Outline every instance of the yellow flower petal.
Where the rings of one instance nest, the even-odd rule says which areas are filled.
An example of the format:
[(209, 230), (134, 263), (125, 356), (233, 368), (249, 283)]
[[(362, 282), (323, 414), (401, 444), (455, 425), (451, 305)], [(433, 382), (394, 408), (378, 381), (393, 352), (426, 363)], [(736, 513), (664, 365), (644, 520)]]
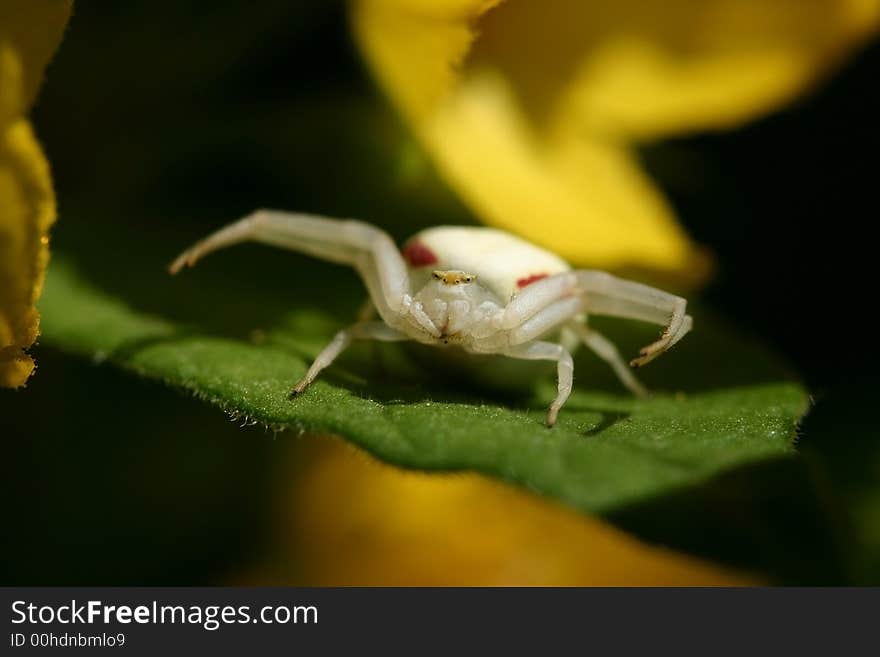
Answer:
[(58, 46), (72, 9), (72, 0), (4, 0), (0, 5), (0, 49), (5, 50), (0, 69), (0, 126), (26, 113), (33, 102), (42, 83), (45, 68)]
[(13, 387), (23, 385), (34, 368), (33, 360), (24, 352), (38, 336), (39, 317), (35, 304), (41, 292), (48, 255), (48, 231), (55, 218), (55, 203), (47, 162), (24, 115), (35, 97), (46, 65), (59, 41), (71, 9), (71, 3), (65, 0), (5, 0), (0, 6), (0, 386)]
[(13, 387), (24, 384), (33, 369), (33, 360), (22, 351), (33, 343), (37, 336), (39, 315), (34, 305), (40, 294), (48, 258), (48, 230), (55, 218), (55, 205), (47, 163), (27, 121), (20, 119), (4, 130), (0, 137), (0, 385)]
[[(509, 486), (475, 475), (426, 474), (400, 470), (380, 463), (336, 439), (327, 439), (314, 449), (300, 470), (292, 491), (293, 511), (287, 508), (282, 523), (290, 529), (286, 552), (293, 555), (296, 567), (310, 585), (751, 585), (758, 581), (671, 550), (650, 546), (602, 522)], [(277, 583), (278, 571), (265, 575)]]
[(561, 254), (575, 264), (615, 269), (648, 268), (694, 282), (706, 276), (708, 260), (678, 225), (661, 193), (641, 170), (631, 149), (635, 141), (700, 129), (728, 127), (781, 106), (875, 30), (880, 18), (880, 0), (615, 0), (583, 2), (576, 0), (353, 0), (352, 26), (369, 65), (452, 187), (485, 222), (517, 232)]
[(650, 268), (675, 275), (685, 271), (687, 280), (699, 280), (707, 273), (708, 261), (688, 240), (662, 195), (643, 172), (627, 144), (591, 139), (535, 140), (501, 76), (486, 72), (459, 82), (458, 91), (435, 111), (430, 121), (421, 124), (423, 136), (447, 181), (483, 220), (545, 246), (572, 263), (603, 268)]
[(572, 123), (571, 129), (624, 139), (652, 139), (678, 133), (734, 126), (783, 106), (877, 30), (880, 19), (880, 0), (615, 0), (580, 2), (573, 0), (509, 0), (499, 10), (487, 13), (479, 23), (480, 38), (470, 56), (471, 66), (494, 66), (510, 79), (520, 101), (535, 121), (553, 132), (558, 122)]

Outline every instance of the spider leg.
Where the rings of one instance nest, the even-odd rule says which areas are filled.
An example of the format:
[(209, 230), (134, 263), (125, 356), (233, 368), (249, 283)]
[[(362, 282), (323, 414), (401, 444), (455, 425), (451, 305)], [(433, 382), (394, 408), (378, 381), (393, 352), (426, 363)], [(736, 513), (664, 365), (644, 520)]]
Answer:
[(338, 332), (319, 354), (312, 363), (304, 377), (296, 384), (291, 394), (293, 396), (300, 394), (305, 388), (349, 346), (354, 339), (359, 339), (389, 342), (409, 340), (406, 335), (400, 333), (381, 322), (363, 322), (351, 326)]
[(634, 368), (646, 364), (674, 345), (692, 328), (693, 320), (686, 312), (687, 303), (684, 298), (638, 283), (617, 278), (603, 272), (583, 270), (574, 273), (578, 278), (579, 286), (587, 300), (586, 311), (591, 314), (606, 315), (639, 320), (665, 326), (660, 338), (640, 350), (640, 356), (629, 362)]
[(511, 329), (508, 334), (509, 344), (513, 346), (532, 341), (568, 322), (575, 316), (583, 312), (584, 302), (580, 296), (570, 296), (550, 303), (521, 324)]
[(579, 297), (583, 302), (580, 312), (634, 319), (657, 324), (665, 327), (661, 337), (651, 344), (641, 349), (640, 356), (629, 362), (634, 367), (646, 364), (678, 342), (692, 327), (692, 318), (685, 314), (686, 300), (682, 298), (642, 284), (618, 278), (601, 271), (579, 270), (555, 275), (531, 284), (510, 301), (500, 318), (498, 328), (504, 330), (520, 330), (531, 321), (566, 298)]
[(216, 250), (246, 241), (256, 241), (300, 252), (337, 263), (353, 266), (363, 278), (378, 312), (386, 322), (392, 325), (399, 323), (399, 315), (410, 292), (408, 275), (405, 263), (392, 239), (383, 230), (356, 220), (340, 220), (316, 216), (270, 210), (259, 210), (236, 222), (228, 225), (198, 242), (175, 259), (169, 269), (173, 275), (185, 266), (193, 266), (199, 259)]
[(567, 350), (559, 344), (538, 341), (517, 346), (500, 353), (512, 358), (526, 360), (548, 360), (557, 362), (557, 396), (550, 405), (546, 419), (547, 426), (551, 427), (555, 425), (559, 411), (565, 403), (570, 395), (573, 385), (573, 359)]
[(616, 346), (602, 334), (592, 329), (580, 321), (574, 321), (569, 324), (586, 346), (610, 366), (622, 384), (631, 392), (638, 397), (645, 397), (650, 393), (637, 379), (620, 354)]

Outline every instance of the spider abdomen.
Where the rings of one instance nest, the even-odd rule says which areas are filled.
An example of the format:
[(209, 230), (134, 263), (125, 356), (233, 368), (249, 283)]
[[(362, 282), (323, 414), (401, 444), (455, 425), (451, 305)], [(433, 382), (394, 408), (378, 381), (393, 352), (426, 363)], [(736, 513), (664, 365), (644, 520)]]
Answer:
[(511, 234), (491, 228), (459, 226), (440, 226), (421, 231), (409, 239), (401, 250), (407, 263), (414, 289), (418, 289), (427, 282), (435, 270), (450, 270), (461, 271), (476, 275), (479, 284), (495, 296), (500, 305), (504, 305), (521, 289), (534, 281), (569, 270), (570, 266), (558, 256)]

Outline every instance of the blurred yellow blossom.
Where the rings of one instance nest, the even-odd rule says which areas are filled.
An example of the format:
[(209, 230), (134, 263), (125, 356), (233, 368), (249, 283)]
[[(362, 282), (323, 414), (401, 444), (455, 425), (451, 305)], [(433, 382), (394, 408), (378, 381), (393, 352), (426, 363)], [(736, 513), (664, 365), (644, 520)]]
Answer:
[(352, 23), (356, 37), (372, 70), (450, 185), (483, 221), (520, 234), (561, 254), (575, 264), (614, 269), (643, 268), (695, 283), (706, 275), (708, 260), (679, 226), (666, 199), (640, 166), (634, 147), (650, 141), (700, 130), (730, 128), (779, 108), (794, 98), (876, 31), (880, 17), (880, 0), (352, 0)]
[(36, 339), (39, 329), (39, 317), (35, 304), (40, 294), (48, 258), (48, 231), (55, 218), (55, 204), (48, 164), (25, 116), (37, 94), (46, 65), (57, 47), (73, 6), (71, 0), (1, 0), (0, 5), (0, 386), (13, 387), (23, 385), (34, 368), (33, 360), (24, 352)]
[[(322, 438), (303, 444), (287, 503), (282, 503), (279, 524), (287, 532), (281, 539), (280, 558), (237, 580), (241, 584), (353, 585), (374, 586), (443, 585), (615, 585), (739, 586), (760, 583), (756, 579), (668, 549), (648, 545), (597, 519), (588, 517), (531, 493), (473, 474), (429, 474), (403, 470), (381, 463), (338, 439)], [(286, 561), (293, 559), (293, 572)]]

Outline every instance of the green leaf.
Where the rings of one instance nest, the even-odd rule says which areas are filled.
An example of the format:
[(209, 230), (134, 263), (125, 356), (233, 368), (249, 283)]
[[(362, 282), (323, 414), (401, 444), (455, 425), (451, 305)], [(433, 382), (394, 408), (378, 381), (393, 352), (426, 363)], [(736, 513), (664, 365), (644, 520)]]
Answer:
[[(103, 256), (76, 259), (60, 254), (53, 259), (42, 304), (44, 342), (160, 380), (216, 405), (238, 420), (262, 423), (268, 427), (337, 434), (395, 465), (432, 470), (475, 470), (556, 498), (585, 511), (605, 512), (705, 483), (719, 473), (754, 462), (792, 455), (796, 424), (809, 404), (804, 389), (789, 379), (775, 358), (696, 311), (696, 330), (674, 350), (644, 370), (646, 382), (661, 393), (648, 400), (635, 400), (621, 390), (603, 364), (585, 352), (576, 361), (576, 389), (553, 430), (543, 425), (546, 408), (554, 393), (552, 369), (523, 393), (500, 392), (474, 383), (469, 377), (443, 379), (435, 366), (423, 366), (395, 345), (382, 346), (383, 368), (366, 344), (353, 347), (298, 399), (287, 398), (292, 385), (335, 331), (352, 320), (365, 292), (351, 271), (266, 247), (244, 246), (217, 255), (174, 279), (165, 274), (164, 265), (187, 240), (153, 246), (140, 239), (136, 249), (126, 250), (125, 236), (102, 235)], [(600, 327), (629, 353), (652, 338), (654, 330), (622, 322), (603, 322)]]

